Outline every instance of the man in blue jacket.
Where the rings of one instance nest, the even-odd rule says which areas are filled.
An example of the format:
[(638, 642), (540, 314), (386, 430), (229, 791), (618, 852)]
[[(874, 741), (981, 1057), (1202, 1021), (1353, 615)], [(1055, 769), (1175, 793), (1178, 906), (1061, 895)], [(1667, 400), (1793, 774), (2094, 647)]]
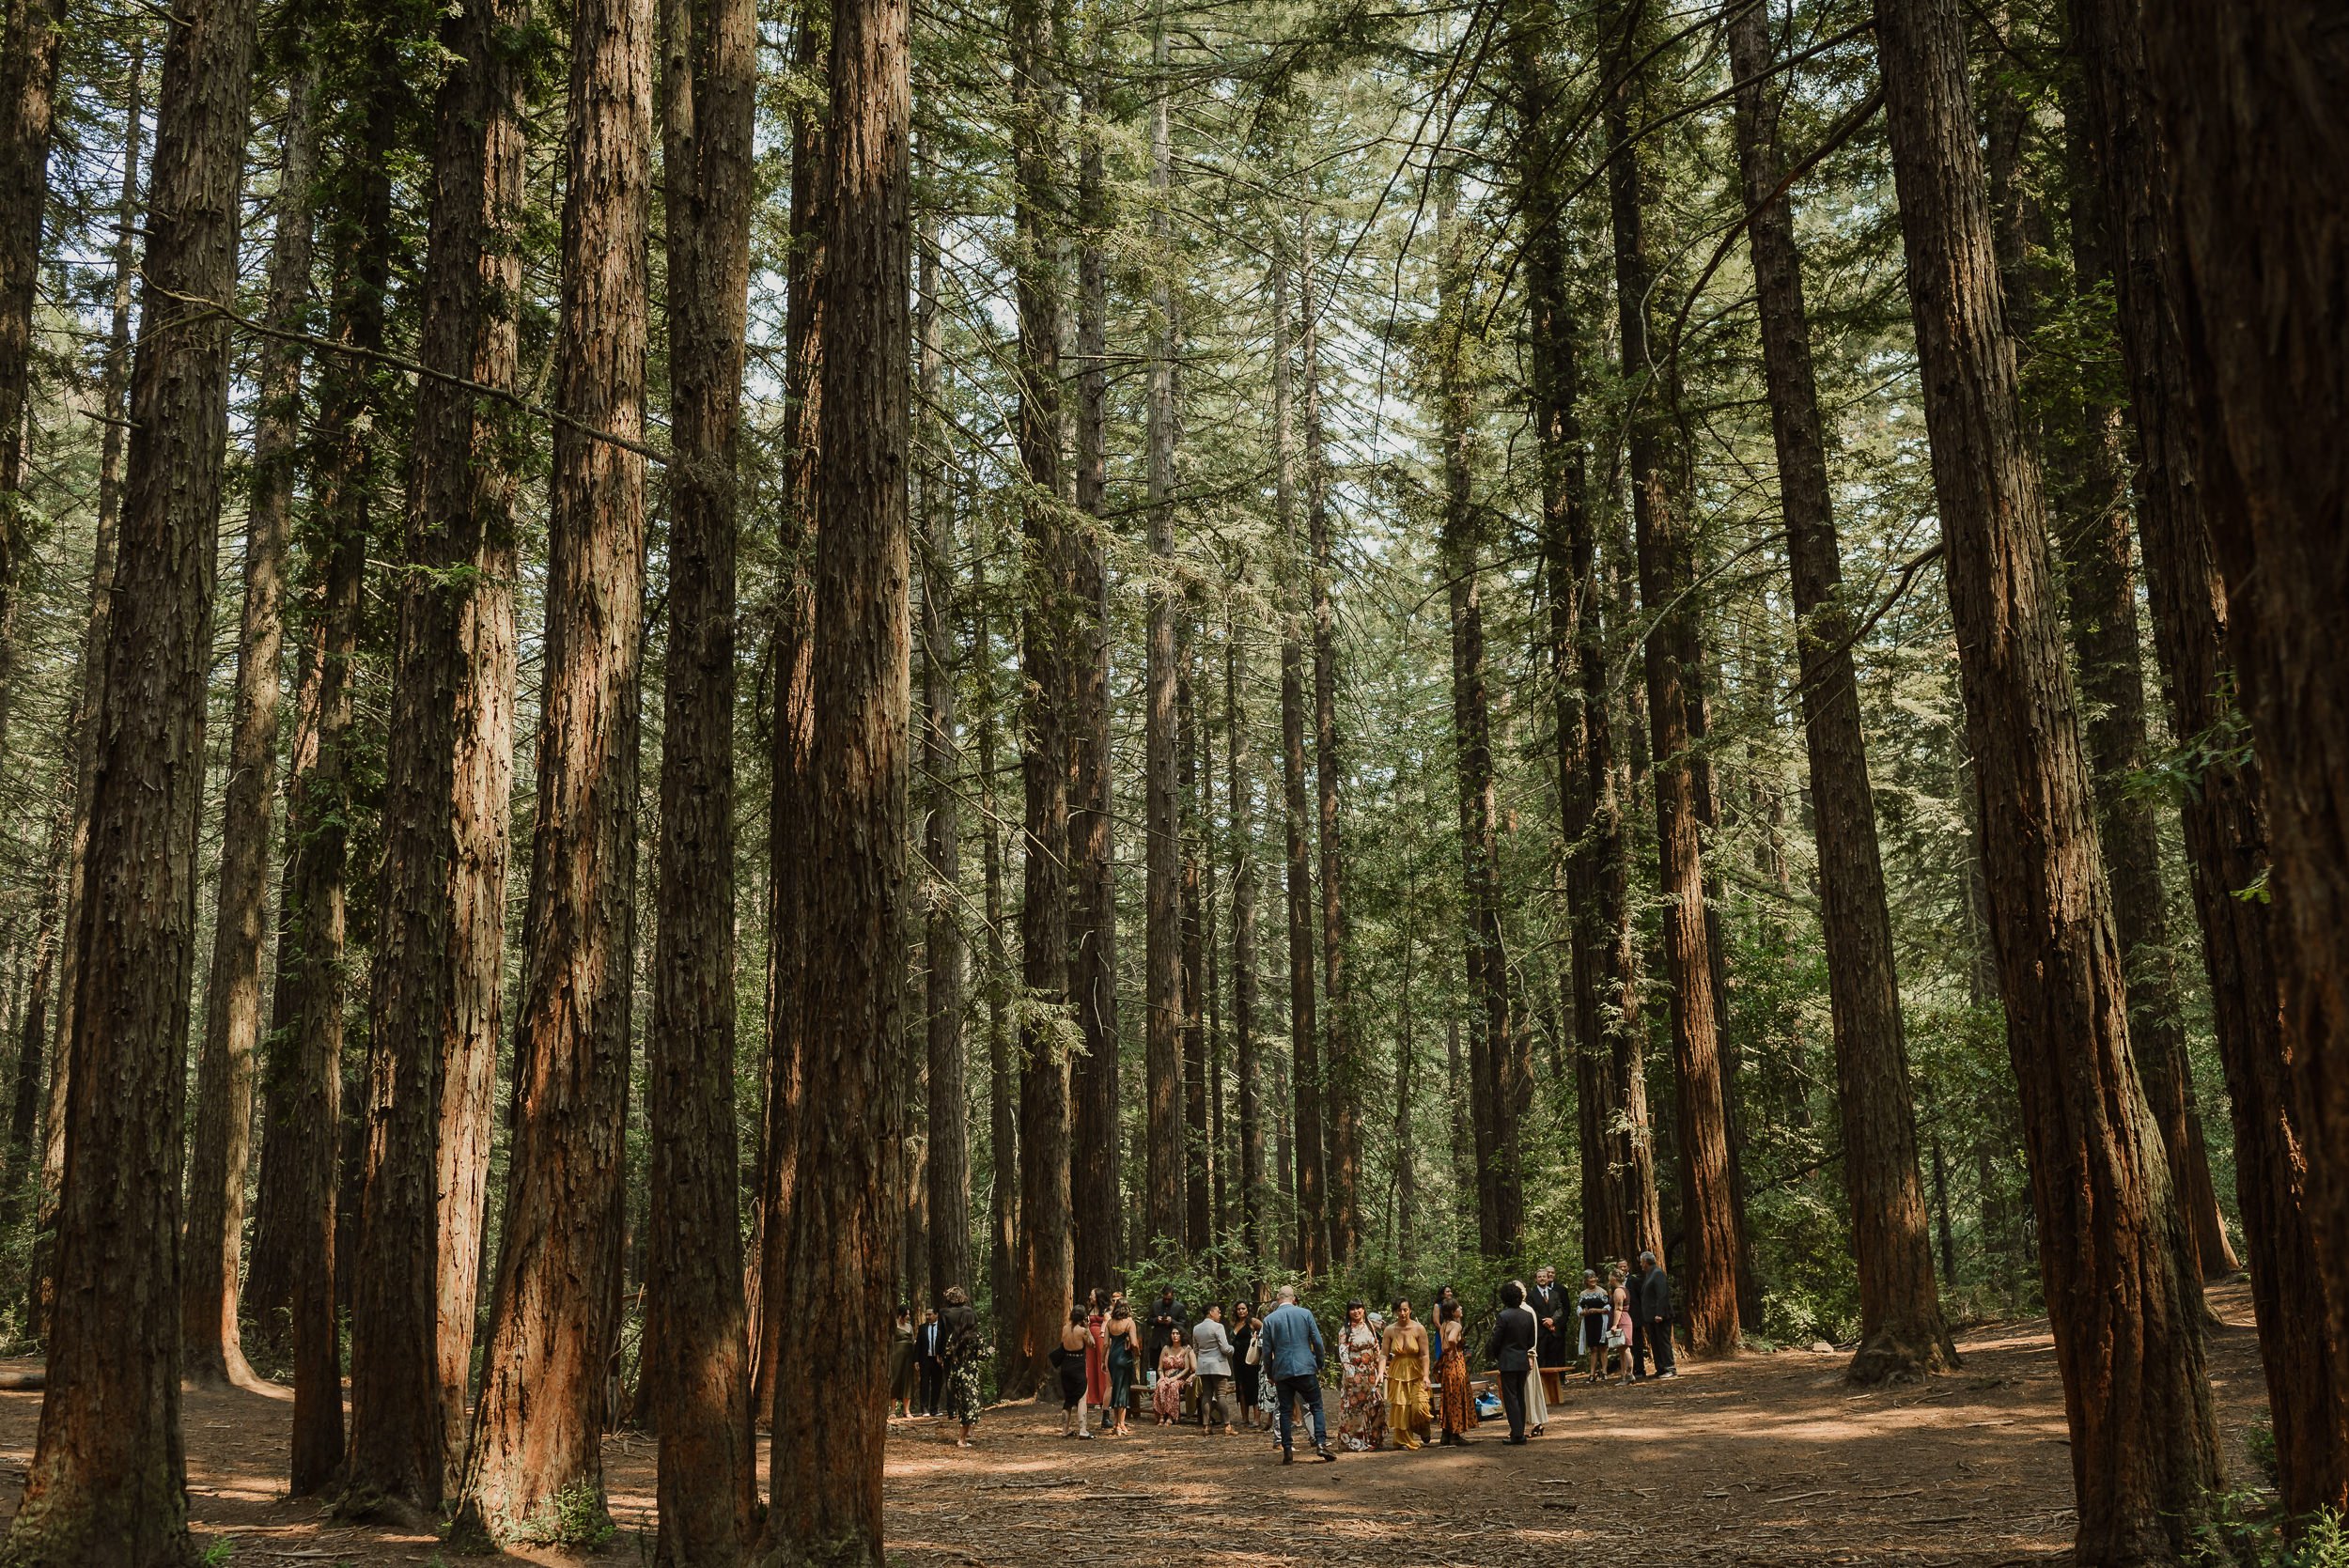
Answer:
[(1335, 1461), (1336, 1455), (1328, 1446), (1318, 1374), (1327, 1354), (1318, 1326), (1312, 1314), (1297, 1304), (1295, 1287), (1283, 1285), (1278, 1292), (1279, 1305), (1264, 1319), (1259, 1341), (1260, 1371), (1274, 1380), (1278, 1392), (1283, 1465), (1293, 1464), (1292, 1420), (1295, 1405), (1300, 1401), (1311, 1407), (1315, 1452), (1324, 1461)]

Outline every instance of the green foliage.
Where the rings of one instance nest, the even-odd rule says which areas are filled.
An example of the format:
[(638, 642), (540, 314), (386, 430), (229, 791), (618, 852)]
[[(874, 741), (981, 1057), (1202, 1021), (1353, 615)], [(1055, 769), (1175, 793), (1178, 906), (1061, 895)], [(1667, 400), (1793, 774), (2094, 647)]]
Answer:
[(503, 1533), (509, 1544), (583, 1552), (592, 1551), (613, 1538), (616, 1531), (599, 1489), (582, 1481), (548, 1498), (532, 1515), (508, 1527)]
[(2327, 1510), (2300, 1519), (2286, 1516), (2274, 1507), (2272, 1496), (2234, 1492), (2214, 1495), (2207, 1518), (2195, 1529), (2186, 1557), (2193, 1568), (2349, 1568), (2349, 1530), (2341, 1515)]

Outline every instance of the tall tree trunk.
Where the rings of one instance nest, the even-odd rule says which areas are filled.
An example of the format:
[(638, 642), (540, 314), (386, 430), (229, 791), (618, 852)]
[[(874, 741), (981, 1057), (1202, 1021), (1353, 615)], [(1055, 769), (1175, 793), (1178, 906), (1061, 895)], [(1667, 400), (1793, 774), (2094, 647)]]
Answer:
[(25, 1564), (165, 1563), (188, 1559), (184, 1459), (179, 1436), (178, 1252), (184, 1086), (197, 893), (197, 831), (204, 784), (203, 725), (217, 526), (228, 416), (228, 336), (225, 320), (178, 308), (176, 296), (225, 301), (234, 288), (237, 223), (257, 21), (252, 0), (193, 0), (166, 50), (144, 264), (141, 336), (131, 384), (132, 426), (114, 616), (104, 645), (106, 704), (85, 717), (94, 737), (84, 899), (70, 938), (77, 956), (72, 1026), (54, 1078), (70, 1082), (58, 1126), (62, 1169), (55, 1225), (54, 1312), (47, 1343), (50, 1374), (23, 1495), (9, 1529), (8, 1554)]
[(1465, 965), (1474, 1014), (1468, 1046), (1477, 1178), (1479, 1250), (1495, 1259), (1516, 1253), (1522, 1227), (1521, 1158), (1510, 1071), (1513, 1026), (1498, 897), (1499, 814), (1492, 761), (1480, 580), (1481, 523), (1472, 494), (1473, 404), (1465, 360), (1474, 304), (1469, 294), (1467, 229), (1457, 212), (1457, 173), (1447, 170), (1439, 200), (1441, 340), (1437, 374), (1443, 505), (1439, 557), (1448, 593), (1457, 802), (1463, 862)]
[(1747, 1246), (1733, 1174), (1713, 922), (1708, 919), (1702, 832), (1706, 808), (1694, 749), (1702, 740), (1703, 662), (1695, 582), (1693, 526), (1672, 407), (1673, 372), (1659, 373), (1649, 336), (1648, 310), (1655, 276), (1644, 231), (1645, 210), (1654, 203), (1651, 161), (1632, 139), (1632, 120), (1649, 116), (1645, 64), (1633, 65), (1650, 42), (1637, 6), (1610, 8), (1622, 36), (1609, 44), (1621, 74), (1605, 108), (1611, 148), (1609, 174), (1623, 365), (1637, 402), (1626, 419), (1640, 597), (1655, 622), (1642, 644), (1664, 909), (1663, 949), (1671, 985), (1683, 1247), (1677, 1261), (1689, 1340), (1700, 1354), (1734, 1354), (1742, 1333), (1738, 1279)]
[[(1151, 237), (1159, 272), (1153, 278), (1153, 340), (1145, 396), (1145, 472), (1148, 544), (1154, 577), (1149, 586), (1145, 653), (1144, 765), (1145, 902), (1145, 1126), (1144, 1241), (1154, 1245), (1182, 1240), (1185, 1234), (1183, 1043), (1184, 993), (1180, 887), (1182, 846), (1177, 771), (1178, 632), (1181, 596), (1174, 569), (1174, 334), (1171, 287), (1163, 272), (1171, 241), (1171, 152), (1168, 102), (1163, 92), (1155, 95), (1151, 123)], [(1154, 38), (1154, 62), (1162, 76), (1166, 68), (1166, 41), (1162, 24)]]
[(978, 737), (979, 802), (984, 830), (982, 841), (983, 899), (988, 939), (985, 996), (987, 1009), (990, 1182), (988, 1260), (989, 1296), (996, 1317), (996, 1358), (1000, 1384), (1011, 1368), (1019, 1342), (1016, 1257), (1019, 1190), (1012, 1036), (1008, 1015), (1009, 965), (1003, 882), (1002, 830), (995, 789), (997, 705), (994, 659), (982, 580), (974, 619), (972, 663), (981, 683), (982, 706)]
[[(2349, 1507), (2349, 1405), (2343, 1402), (2341, 1340), (2326, 1327), (2326, 1298), (2305, 1184), (2303, 1117), (2289, 1077), (2296, 1045), (2279, 999), (2275, 906), (2238, 894), (2259, 883), (2269, 863), (2266, 785), (2232, 747), (2209, 747), (2203, 774), (2182, 806), (2188, 865), (2235, 1132), (2234, 1163), (2284, 1504), (2295, 1514)], [(2155, 644), (2175, 736), (2212, 737), (2241, 722), (2235, 706), (2236, 617), (2215, 563), (2197, 479), (2190, 368), (2184, 334), (2183, 259), (2170, 189), (2170, 158), (2151, 113), (2142, 8), (2133, 0), (2075, 0), (2069, 14), (2082, 70), (2081, 102), (2111, 266), (2136, 450), (2135, 493)]]
[(733, 1568), (749, 1538), (756, 1467), (749, 1408), (734, 1092), (736, 1050), (733, 723), (736, 683), (736, 555), (740, 506), (736, 458), (745, 348), (758, 23), (754, 0), (667, 0), (663, 9), (663, 130), (671, 411), (667, 624), (653, 1014), (646, 1042), (648, 1172), (644, 1360), (659, 1439), (657, 1563)]
[(43, 1069), (48, 1048), (49, 1019), (59, 950), (63, 944), (62, 906), (72, 819), (70, 758), (59, 768), (54, 805), (50, 825), (48, 860), (33, 918), (34, 942), (31, 975), (23, 1013), (18, 1026), (18, 1046), (6, 1150), (0, 1154), (0, 1234), (14, 1234), (23, 1219), (44, 1086)]
[[(31, 519), (22, 496), (34, 343), (34, 322), (42, 240), (45, 229), (55, 93), (65, 31), (62, 0), (8, 0), (0, 32), (0, 210), (11, 215), (0, 228), (0, 627), (14, 628), (21, 582), (33, 543)], [(0, 657), (0, 761), (6, 758), (5, 730), (13, 680), (12, 661)], [(127, 141), (136, 144), (136, 87)]]
[(2349, 580), (2339, 547), (2342, 495), (2349, 494), (2349, 464), (2333, 435), (2349, 402), (2335, 241), (2326, 215), (2341, 210), (2342, 126), (2333, 104), (2342, 74), (2342, 42), (2322, 8), (2302, 3), (2237, 13), (2198, 1), (2143, 16), (2153, 101), (2167, 150), (2180, 244), (2174, 272), (2185, 370), (2200, 441), (2198, 474), (2212, 546), (2230, 596), (2233, 653), (2263, 776), (2272, 783), (2273, 897), (2284, 927), (2279, 982), (2291, 1028), (2290, 1068), (2308, 1165), (2306, 1201), (2329, 1296), (2335, 1400), (2349, 1405), (2349, 1001), (2342, 993), (2349, 964), (2348, 785), (2340, 717), (2349, 706), (2349, 670), (2330, 614)]
[(1288, 266), (1277, 256), (1273, 265), (1274, 396), (1276, 437), (1276, 505), (1286, 583), (1280, 603), (1283, 627), (1281, 660), (1282, 745), (1293, 1112), (1294, 1172), (1285, 1154), (1278, 1167), (1294, 1188), (1297, 1264), (1309, 1277), (1320, 1275), (1329, 1265), (1323, 1185), (1323, 1106), (1316, 1031), (1312, 877), (1306, 813), (1304, 657), (1298, 632), (1300, 615), (1293, 595), (1300, 556), (1296, 536), (1296, 439), (1293, 411)]
[(1063, 1006), (1069, 995), (1067, 661), (1070, 654), (1068, 547), (1061, 516), (1059, 280), (1050, 214), (1055, 205), (1053, 129), (1060, 106), (1051, 17), (1038, 0), (1022, 0), (1013, 12), (1014, 141), (1018, 178), (1016, 268), (1021, 378), (1017, 442), (1031, 492), (1021, 510), (1030, 556), (1022, 609), (1024, 831), (1023, 978), (1032, 999), (1019, 1029), (1021, 1358), (1008, 1372), (1003, 1391), (1016, 1397), (1043, 1384), (1072, 1283), (1073, 1257), (1069, 1229), (1069, 1061), (1054, 1020), (1035, 1010)]
[(1797, 246), (1778, 135), (1779, 109), (1769, 14), (1757, 3), (1735, 12), (1728, 30), (1734, 72), (1738, 80), (1736, 130), (1777, 457), (1801, 663), (1802, 700), (1837, 1063), (1837, 1100), (1861, 1303), (1861, 1343), (1846, 1372), (1855, 1382), (1872, 1383), (1952, 1366), (1957, 1362), (1934, 1277), (1892, 940), (1853, 661)]
[[(782, 1329), (779, 1281), (786, 1265), (798, 1174), (799, 1124), (805, 1094), (801, 1041), (808, 965), (816, 930), (810, 884), (813, 826), (820, 807), (812, 794), (814, 554), (821, 522), (816, 474), (825, 340), (821, 294), (825, 237), (825, 110), (803, 98), (793, 104), (784, 402), (786, 505), (779, 545), (787, 568), (774, 631), (774, 713), (770, 745), (767, 1101), (762, 1112), (757, 1265), (758, 1288), (749, 1294), (752, 1304), (754, 1420), (772, 1417), (777, 1390)], [(802, 0), (796, 12), (793, 46), (797, 70), (811, 73), (829, 56), (831, 14), (823, 0)]]
[(1195, 596), (1186, 590), (1177, 625), (1176, 776), (1180, 845), (1179, 909), (1182, 1011), (1180, 1039), (1184, 1244), (1192, 1254), (1211, 1245), (1211, 1192), (1205, 1004), (1205, 937), (1202, 836), (1206, 816), (1200, 799), (1200, 725), (1197, 713), (1198, 659), (1196, 637), (1198, 623)]
[(1310, 561), (1315, 749), (1319, 860), (1324, 1044), (1322, 1052), (1328, 1127), (1329, 1250), (1333, 1267), (1350, 1264), (1361, 1240), (1362, 1078), (1346, 968), (1351, 944), (1344, 894), (1345, 866), (1341, 793), (1342, 744), (1337, 719), (1336, 622), (1331, 595), (1335, 570), (1319, 388), (1319, 351), (1312, 213), (1300, 211), (1299, 286), (1305, 504)]
[(2048, 584), (2044, 493), (2018, 416), (2014, 351), (2000, 299), (1966, 73), (1964, 27), (1954, 0), (1878, 6), (1877, 32), (1951, 598), (1981, 811), (1989, 908), (2042, 1237), (2042, 1273), (2066, 1390), (2082, 1563), (2168, 1560), (2201, 1516), (2219, 1468), (2197, 1318), (2171, 1234), (2178, 1223), (2155, 1125), (2128, 1056), (2125, 989), (2103, 877), (2075, 702)]
[[(927, 784), (925, 853), (935, 885), (926, 903), (926, 944), (928, 960), (926, 1032), (928, 1089), (928, 1271), (933, 1290), (972, 1289), (967, 1075), (962, 1020), (967, 962), (957, 896), (960, 877), (959, 744), (957, 740), (954, 506), (948, 476), (949, 426), (941, 410), (943, 323), (938, 302), (939, 256), (934, 227), (925, 235), (920, 260), (920, 415), (926, 450), (917, 452), (924, 529), (922, 622), (923, 665), (923, 767)], [(1104, 836), (1108, 826), (1105, 810), (1097, 818)], [(1114, 1206), (1107, 1219), (1113, 1231)]]
[(1081, 632), (1073, 676), (1070, 849), (1074, 877), (1071, 989), (1086, 1050), (1074, 1068), (1072, 1187), (1075, 1226), (1075, 1279), (1081, 1291), (1107, 1285), (1120, 1262), (1119, 1048), (1110, 685), (1111, 628), (1106, 561), (1107, 283), (1103, 133), (1098, 118), (1105, 91), (1097, 42), (1082, 90), (1078, 210), (1082, 234), (1078, 254), (1077, 397), (1074, 493), (1077, 511), (1087, 519), (1072, 543), (1073, 591)]
[(1525, 225), (1523, 263), (1532, 355), (1528, 400), (1539, 444), (1543, 546), (1556, 698), (1562, 836), (1564, 846), (1568, 962), (1576, 1043), (1575, 1072), (1585, 1251), (1592, 1260), (1628, 1260), (1661, 1247), (1638, 1024), (1638, 1001), (1623, 939), (1626, 896), (1622, 822), (1615, 796), (1613, 753), (1595, 532), (1588, 504), (1585, 445), (1577, 410), (1582, 332), (1572, 314), (1566, 281), (1567, 238), (1562, 227), (1556, 85), (1542, 63), (1551, 44), (1543, 12), (1510, 18), (1510, 82), (1524, 129), (1518, 194)]
[(606, 1374), (615, 1337), (633, 960), (640, 660), (645, 563), (645, 459), (632, 449), (644, 433), (646, 243), (654, 30), (649, 0), (588, 0), (574, 17), (554, 406), (568, 418), (555, 428), (548, 530), (547, 609), (521, 1001), (516, 1032), (510, 1179), (482, 1374), (452, 1541), (505, 1538), (558, 1495), (584, 1493), (600, 1512)]
[[(890, 1288), (899, 1242), (882, 1172), (896, 1135), (895, 1052), (871, 1047), (901, 1038), (908, 816), (910, 626), (909, 578), (910, 7), (902, 0), (844, 0), (833, 8), (823, 306), (829, 343), (819, 473), (823, 524), (817, 553), (815, 786), (827, 807), (817, 830), (814, 881), (832, 933), (812, 963), (804, 1034), (808, 1078), (826, 1090), (806, 1099), (784, 1318), (793, 1337), (786, 1357), (792, 1367), (838, 1369), (848, 1398), (777, 1400), (775, 1485), (769, 1534), (786, 1560), (880, 1566)], [(1063, 1123), (1061, 1273), (1066, 1281), (1066, 1146)], [(1050, 769), (1066, 784), (1065, 750)]]
[[(1244, 694), (1247, 679), (1246, 653), (1237, 623), (1227, 625), (1224, 668), (1227, 768), (1232, 851), (1232, 1023), (1237, 1098), (1237, 1199), (1240, 1250), (1248, 1270), (1245, 1281), (1252, 1293), (1265, 1254), (1265, 1146), (1262, 1089), (1263, 1073), (1256, 1030), (1257, 983), (1257, 882), (1253, 766), (1250, 752)], [(1238, 587), (1246, 585), (1246, 567), (1242, 564)]]
[(435, 180), (425, 272), (421, 356), (439, 375), (419, 380), (406, 505), (392, 696), (392, 731), (407, 740), (387, 753), (377, 943), (370, 973), (370, 1071), (351, 1321), (352, 1414), (347, 1511), (433, 1519), (462, 1459), (499, 1003), (513, 678), (511, 411), (444, 378), (510, 389), (517, 370), (515, 219), (520, 187), (520, 79), (503, 36), (526, 14), (515, 0), (452, 18), (443, 39), (459, 60), (435, 102)]

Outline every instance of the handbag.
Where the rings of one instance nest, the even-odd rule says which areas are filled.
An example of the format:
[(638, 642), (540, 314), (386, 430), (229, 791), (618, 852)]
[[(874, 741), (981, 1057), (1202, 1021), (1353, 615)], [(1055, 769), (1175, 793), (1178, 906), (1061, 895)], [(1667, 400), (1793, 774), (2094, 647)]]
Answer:
[(1244, 1358), (1245, 1364), (1258, 1367), (1261, 1363), (1261, 1334), (1251, 1340), (1250, 1345)]

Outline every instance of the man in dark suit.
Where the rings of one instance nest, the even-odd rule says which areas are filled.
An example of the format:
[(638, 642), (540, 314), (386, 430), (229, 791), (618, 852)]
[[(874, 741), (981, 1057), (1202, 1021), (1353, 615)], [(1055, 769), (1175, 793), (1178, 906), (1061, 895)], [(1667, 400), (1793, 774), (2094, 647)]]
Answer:
[(1507, 1443), (1520, 1446), (1526, 1443), (1527, 1411), (1525, 1379), (1533, 1367), (1533, 1355), (1538, 1336), (1538, 1321), (1524, 1307), (1525, 1294), (1522, 1286), (1512, 1281), (1501, 1290), (1501, 1308), (1486, 1349), (1486, 1358), (1494, 1365), (1510, 1432)]
[(1632, 1357), (1636, 1375), (1644, 1380), (1646, 1358), (1652, 1356), (1657, 1377), (1677, 1377), (1672, 1330), (1672, 1306), (1671, 1280), (1653, 1251), (1641, 1253), (1641, 1273), (1632, 1290), (1633, 1339)]
[[(1160, 1296), (1152, 1308), (1145, 1343), (1147, 1358), (1143, 1372), (1156, 1372), (1160, 1355), (1174, 1329), (1182, 1328), (1187, 1334), (1190, 1326), (1186, 1306), (1177, 1298), (1171, 1285), (1163, 1288)], [(1144, 1380), (1138, 1377), (1137, 1384)]]
[(1570, 1358), (1567, 1327), (1574, 1323), (1564, 1290), (1557, 1283), (1555, 1268), (1546, 1265), (1539, 1269), (1534, 1283), (1528, 1293), (1526, 1307), (1533, 1313), (1539, 1326), (1536, 1364), (1542, 1374), (1545, 1400), (1552, 1403), (1563, 1401), (1562, 1374)]
[(945, 1373), (943, 1335), (935, 1309), (926, 1311), (923, 1322), (914, 1335), (914, 1356), (919, 1376), (917, 1408), (925, 1416), (934, 1417), (941, 1414)]

